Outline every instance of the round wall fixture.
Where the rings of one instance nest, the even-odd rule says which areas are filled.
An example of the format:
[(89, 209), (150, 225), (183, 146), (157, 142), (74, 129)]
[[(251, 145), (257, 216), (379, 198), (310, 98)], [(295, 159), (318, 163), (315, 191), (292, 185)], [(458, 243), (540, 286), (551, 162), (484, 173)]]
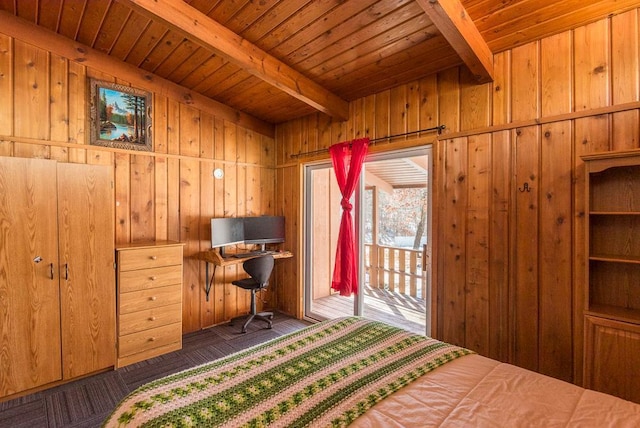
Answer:
[(224, 175), (224, 171), (220, 168), (215, 168), (213, 172), (213, 176), (217, 179), (222, 179)]

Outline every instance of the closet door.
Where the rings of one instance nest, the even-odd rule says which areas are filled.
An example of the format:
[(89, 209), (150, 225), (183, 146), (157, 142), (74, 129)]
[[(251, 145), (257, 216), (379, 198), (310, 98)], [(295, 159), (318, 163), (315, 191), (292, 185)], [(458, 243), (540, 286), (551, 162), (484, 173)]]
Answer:
[(0, 157), (0, 388), (0, 396), (4, 396), (61, 379), (60, 317), (59, 303), (56, 202), (56, 165), (55, 161)]
[(111, 167), (60, 163), (58, 167), (58, 219), (59, 235), (62, 344), (63, 377), (69, 379), (115, 365), (115, 308), (114, 201)]

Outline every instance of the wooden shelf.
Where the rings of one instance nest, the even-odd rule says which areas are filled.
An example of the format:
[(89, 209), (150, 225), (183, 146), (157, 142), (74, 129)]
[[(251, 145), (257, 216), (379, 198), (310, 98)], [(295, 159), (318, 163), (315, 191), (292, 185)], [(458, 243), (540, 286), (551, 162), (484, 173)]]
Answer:
[(588, 309), (585, 314), (627, 323), (636, 324), (640, 323), (640, 309), (636, 309), (622, 308), (617, 306), (596, 304), (590, 304)]
[(582, 155), (581, 158), (589, 164), (589, 169), (591, 173), (598, 173), (613, 167), (636, 166), (640, 164), (640, 149), (629, 149), (631, 150), (619, 151), (609, 151)]
[(589, 214), (591, 216), (639, 216), (640, 212), (636, 211), (590, 211)]
[(640, 256), (632, 256), (612, 254), (593, 254), (589, 256), (589, 260), (616, 263), (640, 264)]
[[(233, 252), (228, 253), (226, 257), (222, 257), (217, 249), (210, 249), (197, 253), (196, 258), (205, 262), (212, 263), (216, 266), (229, 266), (241, 264), (248, 259), (261, 256), (262, 254), (257, 254), (245, 257), (235, 257)], [(289, 251), (283, 250), (281, 251), (272, 251), (264, 254), (273, 256), (274, 259), (289, 258), (293, 257), (293, 254)]]

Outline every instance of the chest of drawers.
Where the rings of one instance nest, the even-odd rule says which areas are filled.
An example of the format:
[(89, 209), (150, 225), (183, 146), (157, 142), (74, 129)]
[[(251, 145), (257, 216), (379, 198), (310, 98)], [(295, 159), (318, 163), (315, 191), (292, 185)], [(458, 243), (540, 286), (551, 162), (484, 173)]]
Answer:
[(156, 241), (158, 242), (129, 244), (116, 248), (117, 264), (117, 308), (118, 352), (117, 367), (121, 367), (166, 353), (181, 349), (182, 345), (182, 284), (183, 262), (183, 244), (170, 241)]

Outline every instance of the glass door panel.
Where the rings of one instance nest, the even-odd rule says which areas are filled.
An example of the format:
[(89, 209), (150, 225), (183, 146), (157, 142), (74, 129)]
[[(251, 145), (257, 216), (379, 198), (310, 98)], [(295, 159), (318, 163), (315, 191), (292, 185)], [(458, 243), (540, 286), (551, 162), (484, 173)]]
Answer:
[(370, 157), (365, 164), (363, 176), (364, 185), (362, 203), (362, 224), (364, 276), (361, 314), (366, 317), (383, 321), (423, 335), (427, 330), (426, 306), (428, 291), (427, 283), (430, 224), (430, 150), (422, 149), (416, 151), (392, 153)]
[(331, 162), (306, 167), (305, 176), (305, 307), (305, 317), (317, 320), (331, 319), (354, 314), (354, 298), (341, 296), (330, 288), (335, 260), (336, 249), (339, 226), (342, 212), (340, 204), (341, 196)]

